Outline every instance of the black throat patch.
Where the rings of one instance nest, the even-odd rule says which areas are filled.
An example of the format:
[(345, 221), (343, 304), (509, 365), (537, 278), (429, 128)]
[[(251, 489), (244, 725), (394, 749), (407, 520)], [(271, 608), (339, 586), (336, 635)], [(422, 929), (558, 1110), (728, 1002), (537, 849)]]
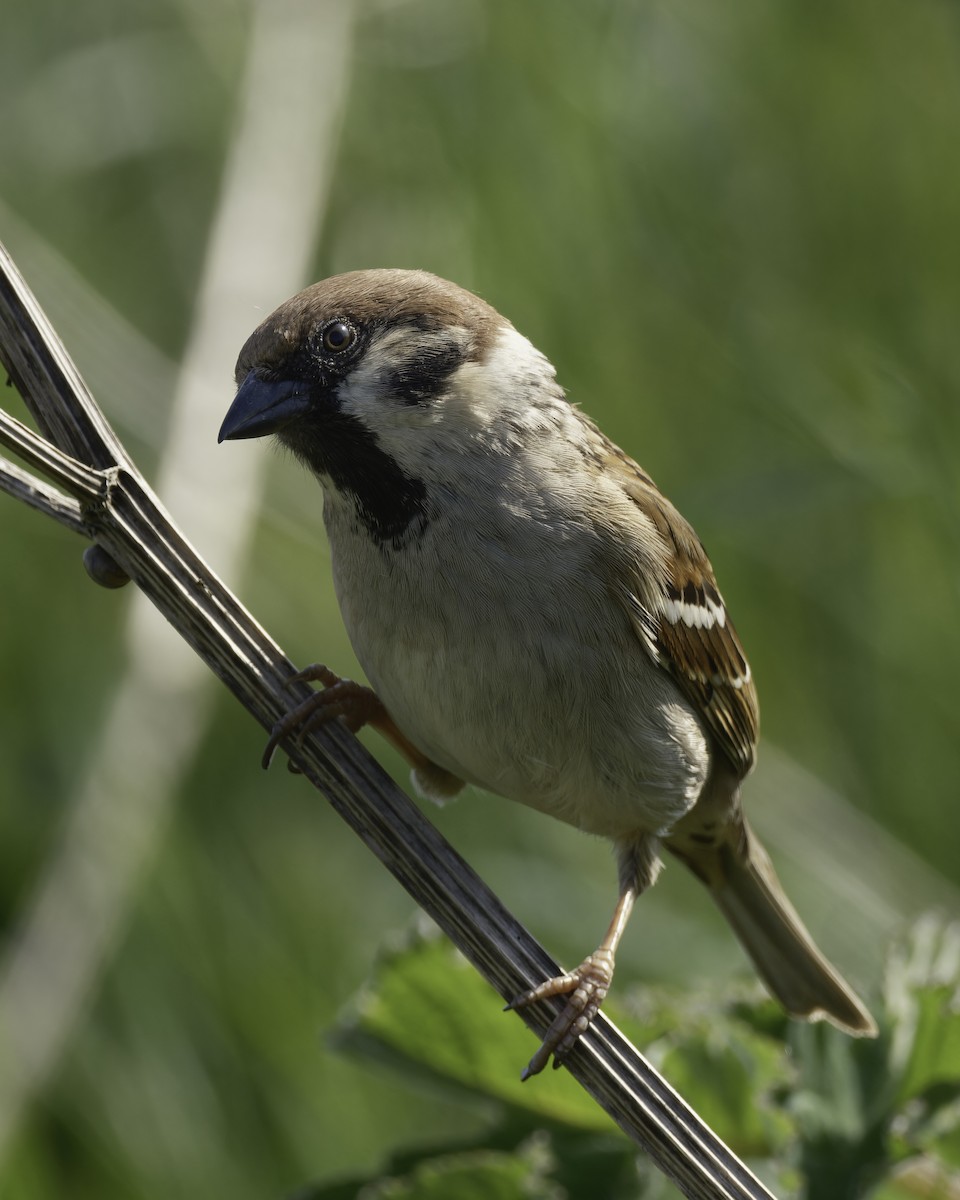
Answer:
[(393, 458), (380, 447), (375, 436), (355, 416), (327, 410), (320, 419), (305, 419), (279, 434), (279, 440), (286, 445), (316, 474), (329, 478), (337, 489), (353, 498), (359, 518), (376, 544), (397, 547), (413, 536), (419, 536), (428, 524), (426, 504), (427, 492), (423, 481), (406, 475)]

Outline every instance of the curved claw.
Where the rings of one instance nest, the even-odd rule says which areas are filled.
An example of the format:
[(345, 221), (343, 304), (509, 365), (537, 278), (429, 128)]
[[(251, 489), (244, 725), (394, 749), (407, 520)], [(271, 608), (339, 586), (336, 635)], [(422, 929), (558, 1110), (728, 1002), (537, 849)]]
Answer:
[[(400, 752), (413, 769), (415, 785), (427, 795), (442, 802), (458, 793), (464, 785), (463, 781), (425, 756), (399, 729), (375, 692), (370, 688), (339, 676), (321, 663), (315, 663), (292, 675), (283, 684), (287, 687), (300, 682), (319, 682), (323, 687), (292, 709), (274, 725), (262, 757), (262, 767), (268, 769), (278, 745), (294, 733), (298, 747), (309, 732), (334, 719), (340, 719), (351, 732), (356, 733), (365, 725), (375, 728)], [(297, 768), (291, 764), (291, 769), (297, 774)]]
[(323, 686), (321, 690), (308, 697), (292, 709), (274, 725), (263, 754), (261, 763), (264, 769), (268, 769), (278, 745), (292, 734), (296, 734), (296, 742), (299, 746), (309, 732), (336, 718), (342, 718), (349, 729), (355, 733), (365, 724), (378, 718), (383, 707), (372, 690), (349, 679), (343, 679), (322, 664), (317, 663), (307, 667), (286, 679), (284, 686), (288, 687), (299, 682), (320, 682)]
[(537, 987), (514, 998), (505, 1008), (512, 1010), (558, 995), (568, 995), (569, 999), (547, 1029), (540, 1046), (521, 1075), (522, 1082), (541, 1072), (553, 1056), (555, 1068), (561, 1065), (563, 1059), (590, 1025), (599, 1010), (612, 982), (614, 966), (613, 952), (603, 947), (592, 954), (574, 971), (544, 982)]

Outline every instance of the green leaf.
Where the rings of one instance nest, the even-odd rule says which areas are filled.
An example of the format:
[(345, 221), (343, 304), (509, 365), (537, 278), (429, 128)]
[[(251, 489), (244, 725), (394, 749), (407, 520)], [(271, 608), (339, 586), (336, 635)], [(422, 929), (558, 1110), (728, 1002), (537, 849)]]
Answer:
[(510, 1104), (538, 1119), (560, 1122), (585, 1130), (610, 1131), (610, 1119), (565, 1071), (553, 1072), (546, 1087), (543, 1080), (520, 1083), (520, 1072), (537, 1046), (534, 1037), (514, 1014), (502, 1012), (502, 1000), (434, 928), (421, 923), (412, 933), (383, 951), (371, 980), (339, 1020), (333, 1035), (334, 1044), (352, 1055), (389, 1064), (407, 1074), (457, 1090), (463, 1097), (478, 1097)]
[(716, 1018), (712, 1023), (683, 1031), (658, 1063), (671, 1083), (720, 1137), (742, 1156), (769, 1156), (783, 1148), (793, 1132), (793, 1122), (775, 1094), (793, 1076), (792, 1068), (782, 1046), (741, 1026)]
[(853, 1039), (826, 1024), (797, 1025), (789, 1035), (799, 1070), (799, 1082), (789, 1101), (800, 1135), (800, 1163), (806, 1182), (805, 1195), (818, 1200), (854, 1200), (888, 1168), (890, 1159), (887, 1135), (890, 1117), (890, 1089), (887, 1082), (887, 1044)]
[(940, 1103), (947, 1103), (960, 1092), (960, 922), (946, 923), (933, 915), (918, 921), (908, 938), (890, 954), (885, 990), (888, 1009), (894, 1028), (890, 1059), (891, 1072), (899, 1076), (898, 1099), (906, 1101), (929, 1094), (940, 1085)]
[(854, 1197), (918, 1155), (933, 1155), (951, 1163), (957, 1161), (960, 1123), (960, 1012), (957, 1001), (960, 978), (960, 925), (925, 916), (890, 953), (886, 975), (880, 1037), (875, 1041), (853, 1040), (826, 1026), (796, 1027), (791, 1037), (800, 1070), (800, 1082), (790, 1102), (801, 1132), (801, 1159), (810, 1197)]
[(939, 1156), (954, 1169), (960, 1169), (960, 1115), (955, 1104), (952, 1119), (951, 1128), (943, 1132), (936, 1140), (934, 1144)]
[[(408, 1074), (457, 1090), (460, 1095), (502, 1102), (538, 1121), (559, 1122), (578, 1130), (614, 1133), (610, 1120), (565, 1071), (521, 1085), (518, 1073), (536, 1045), (531, 1034), (514, 1016), (502, 1013), (499, 999), (434, 928), (421, 926), (382, 953), (371, 981), (340, 1020), (334, 1036), (337, 1045), (350, 1054), (390, 1064)], [(630, 994), (628, 1015), (611, 1005), (607, 1009), (628, 1036), (656, 1062), (673, 1085), (740, 1154), (767, 1156), (784, 1146), (792, 1131), (791, 1119), (775, 1096), (792, 1081), (792, 1069), (781, 1042), (762, 1033), (725, 1007), (715, 994), (691, 997), (674, 989), (642, 988)]]
[(564, 1192), (550, 1177), (552, 1158), (545, 1138), (533, 1137), (514, 1153), (491, 1150), (479, 1150), (442, 1155), (422, 1160), (404, 1174), (393, 1174), (365, 1183), (351, 1182), (345, 1190), (338, 1185), (308, 1192), (308, 1200), (345, 1200), (362, 1192), (364, 1200), (563, 1200)]
[(900, 1168), (870, 1193), (870, 1200), (955, 1200), (960, 1191), (960, 1178), (936, 1159), (925, 1157), (911, 1162)]
[(889, 1056), (890, 1087), (896, 1095), (891, 1119), (890, 1158), (898, 1162), (919, 1154), (934, 1155), (951, 1164), (960, 1164), (960, 941), (960, 926), (930, 915), (920, 920), (890, 955), (885, 992), (893, 1032)]

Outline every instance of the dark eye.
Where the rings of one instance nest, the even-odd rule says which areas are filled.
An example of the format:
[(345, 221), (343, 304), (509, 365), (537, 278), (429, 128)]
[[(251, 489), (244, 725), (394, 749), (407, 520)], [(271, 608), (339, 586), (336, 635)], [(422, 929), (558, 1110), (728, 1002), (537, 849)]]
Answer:
[(334, 321), (325, 327), (322, 333), (322, 343), (325, 350), (335, 353), (341, 352), (353, 344), (356, 338), (356, 332), (352, 326), (342, 321)]

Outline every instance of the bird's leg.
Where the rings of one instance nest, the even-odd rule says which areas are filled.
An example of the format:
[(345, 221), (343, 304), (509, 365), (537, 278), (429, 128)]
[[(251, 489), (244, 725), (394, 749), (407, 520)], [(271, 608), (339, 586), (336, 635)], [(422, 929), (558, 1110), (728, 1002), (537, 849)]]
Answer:
[(603, 940), (595, 952), (587, 957), (574, 971), (547, 981), (513, 999), (506, 1008), (515, 1009), (558, 995), (570, 995), (567, 1003), (549, 1026), (539, 1048), (521, 1075), (523, 1081), (542, 1071), (553, 1055), (555, 1068), (560, 1065), (563, 1058), (589, 1026), (599, 1009), (609, 989), (613, 976), (616, 950), (637, 895), (634, 886), (621, 892), (611, 923)]
[(411, 766), (417, 780), (429, 794), (445, 797), (452, 796), (462, 788), (462, 781), (434, 763), (417, 749), (397, 726), (380, 699), (372, 689), (339, 676), (321, 663), (306, 667), (286, 680), (286, 687), (298, 682), (320, 682), (323, 687), (292, 709), (274, 725), (263, 756), (262, 765), (268, 768), (278, 744), (295, 732), (297, 746), (309, 732), (334, 719), (339, 719), (355, 734), (366, 724), (375, 729), (391, 743)]
[(588, 1028), (599, 1010), (612, 982), (616, 951), (625, 929), (635, 901), (642, 891), (653, 882), (659, 870), (658, 838), (645, 837), (636, 842), (618, 847), (620, 859), (620, 894), (610, 925), (598, 948), (573, 971), (545, 982), (512, 1000), (506, 1009), (516, 1009), (557, 995), (569, 995), (569, 1000), (547, 1029), (540, 1047), (520, 1076), (523, 1081), (542, 1071), (553, 1055), (555, 1068), (561, 1065), (564, 1057)]

